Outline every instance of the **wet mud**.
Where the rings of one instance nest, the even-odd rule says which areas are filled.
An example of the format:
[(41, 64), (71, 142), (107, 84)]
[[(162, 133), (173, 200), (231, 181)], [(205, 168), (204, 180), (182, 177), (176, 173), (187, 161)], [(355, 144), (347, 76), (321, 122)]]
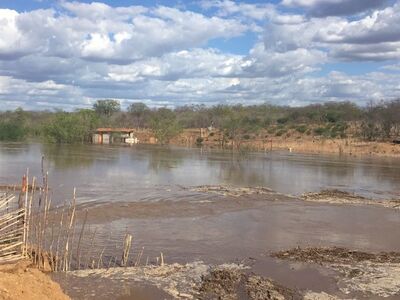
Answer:
[(356, 298), (362, 296), (366, 298), (379, 297), (391, 297), (394, 299), (400, 297), (400, 252), (387, 252), (371, 253), (343, 248), (338, 247), (324, 248), (318, 248), (314, 247), (304, 248), (297, 247), (292, 249), (272, 253), (271, 256), (280, 259), (306, 263), (314, 263), (322, 265), (337, 272), (336, 279), (340, 291), (347, 295), (350, 295)]
[(211, 299), (217, 299), (232, 300), (241, 299), (256, 300), (303, 299), (303, 296), (298, 292), (289, 288), (282, 286), (270, 279), (251, 274), (245, 274), (242, 270), (236, 269), (220, 268), (218, 267), (211, 270), (207, 275), (202, 278), (202, 282), (199, 291), (199, 295), (198, 299), (204, 300)]
[[(141, 300), (143, 295), (147, 295), (148, 299), (190, 299), (209, 300), (213, 299), (230, 300), (259, 300), (338, 299), (326, 293), (306, 291), (301, 291), (286, 287), (269, 278), (253, 274), (249, 267), (239, 264), (206, 265), (202, 261), (186, 264), (174, 264), (159, 266), (152, 266), (90, 270), (85, 270), (70, 272), (63, 278), (63, 286), (74, 299), (108, 299), (112, 297), (116, 299), (132, 299)], [(84, 288), (77, 288), (84, 284)]]
[(365, 197), (351, 193), (343, 191), (337, 190), (325, 190), (315, 193), (306, 193), (302, 194), (300, 198), (305, 201), (314, 202), (334, 204), (351, 205), (368, 205), (386, 207), (384, 208), (400, 209), (400, 199), (391, 199), (385, 200), (369, 199)]
[(268, 188), (264, 187), (238, 187), (218, 185), (204, 185), (202, 186), (192, 187), (187, 189), (194, 192), (211, 193), (224, 196), (239, 197), (247, 196), (252, 195), (274, 195), (279, 194)]

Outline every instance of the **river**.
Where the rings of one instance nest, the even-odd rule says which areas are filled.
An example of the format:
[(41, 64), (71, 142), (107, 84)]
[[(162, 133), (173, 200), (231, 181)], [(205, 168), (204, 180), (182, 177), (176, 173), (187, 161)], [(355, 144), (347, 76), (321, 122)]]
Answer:
[(222, 263), (257, 258), (254, 270), (293, 287), (334, 292), (336, 288), (330, 277), (314, 269), (303, 268), (293, 271), (289, 265), (270, 258), (267, 253), (271, 251), (310, 245), (338, 246), (375, 251), (400, 251), (400, 235), (397, 229), (400, 224), (398, 211), (382, 208), (305, 203), (301, 201), (280, 199), (278, 193), (274, 201), (265, 201), (259, 197), (255, 199), (227, 199), (222, 196), (195, 192), (189, 188), (205, 185), (225, 185), (237, 187), (258, 186), (267, 187), (282, 194), (298, 196), (305, 192), (318, 191), (322, 189), (338, 189), (362, 195), (374, 199), (400, 198), (400, 159), (383, 158), (297, 154), (285, 152), (234, 154), (228, 151), (140, 145), (131, 146), (60, 145), (1, 143), (0, 148), (0, 185), (18, 183), (28, 167), (30, 174), (40, 177), (41, 157), (45, 156), (45, 168), (48, 169), (54, 204), (61, 203), (72, 196), (73, 187), (77, 188), (77, 200), (80, 205), (91, 208), (89, 223), (98, 229), (99, 243), (109, 241), (114, 245), (122, 239), (126, 231), (133, 232), (135, 252), (145, 247), (144, 255), (152, 259), (162, 251), (168, 262), (186, 262), (201, 260), (210, 263)]

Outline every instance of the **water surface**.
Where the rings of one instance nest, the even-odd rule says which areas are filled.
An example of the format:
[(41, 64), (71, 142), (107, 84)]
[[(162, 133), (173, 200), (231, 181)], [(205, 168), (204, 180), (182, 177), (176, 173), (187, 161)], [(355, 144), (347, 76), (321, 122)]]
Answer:
[(329, 188), (335, 188), (353, 192), (375, 198), (392, 198), (400, 194), (400, 160), (388, 158), (357, 158), (349, 156), (338, 156), (295, 154), (286, 152), (262, 153), (249, 153), (244, 156), (217, 150), (204, 150), (196, 148), (182, 148), (138, 145), (133, 147), (86, 145), (4, 144), (0, 145), (0, 184), (20, 182), (20, 178), (28, 167), (32, 175), (40, 176), (40, 167), (41, 155), (45, 156), (45, 166), (49, 173), (51, 186), (57, 191), (56, 198), (70, 197), (73, 187), (77, 188), (79, 201), (152, 201), (170, 197), (165, 194), (165, 187), (172, 189), (181, 186), (215, 185), (252, 186), (265, 186), (282, 193), (297, 195), (306, 192)]

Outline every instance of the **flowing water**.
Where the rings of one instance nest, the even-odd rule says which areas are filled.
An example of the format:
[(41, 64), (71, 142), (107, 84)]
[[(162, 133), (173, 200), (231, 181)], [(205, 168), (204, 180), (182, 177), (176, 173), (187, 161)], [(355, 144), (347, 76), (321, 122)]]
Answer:
[(31, 174), (40, 175), (40, 166), (41, 156), (44, 155), (52, 186), (59, 193), (59, 197), (69, 197), (74, 186), (78, 189), (80, 201), (155, 201), (165, 198), (164, 187), (173, 189), (177, 186), (219, 185), (248, 186), (264, 186), (285, 194), (298, 194), (328, 188), (335, 188), (349, 191), (376, 198), (391, 198), (400, 192), (400, 159), (380, 158), (363, 158), (297, 154), (289, 153), (250, 153), (243, 156), (224, 151), (138, 145), (133, 147), (82, 145), (73, 146), (69, 145), (11, 144), (0, 144), (0, 183), (17, 183), (28, 167)]
[(400, 199), (400, 159), (296, 154), (286, 152), (234, 154), (228, 151), (137, 145), (132, 147), (83, 145), (8, 144), (2, 143), (0, 147), (0, 185), (18, 183), (28, 167), (30, 175), (41, 176), (41, 156), (45, 156), (45, 167), (49, 172), (54, 204), (71, 198), (73, 187), (77, 188), (78, 204), (90, 208), (89, 224), (98, 228), (98, 242), (118, 243), (127, 231), (134, 233), (134, 252), (145, 247), (143, 256), (153, 261), (158, 253), (163, 252), (168, 262), (186, 262), (202, 260), (208, 263), (220, 263), (238, 261), (253, 262), (253, 270), (260, 274), (270, 276), (288, 286), (318, 290), (335, 291), (335, 286), (331, 277), (317, 269), (304, 267), (293, 270), (292, 266), (270, 258), (267, 252), (299, 246), (341, 246), (372, 251), (400, 251), (399, 211), (384, 208), (307, 203), (278, 194), (262, 197), (233, 198), (193, 191), (191, 187), (206, 185), (224, 185), (236, 187), (258, 186), (267, 187), (282, 194), (297, 196), (305, 192), (318, 191), (322, 189), (338, 189), (359, 194), (374, 199)]

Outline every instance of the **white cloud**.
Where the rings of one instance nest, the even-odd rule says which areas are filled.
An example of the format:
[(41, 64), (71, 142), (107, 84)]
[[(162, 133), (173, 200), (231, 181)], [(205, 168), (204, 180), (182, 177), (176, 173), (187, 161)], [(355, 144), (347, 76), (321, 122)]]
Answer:
[(74, 2), (64, 2), (63, 6), (68, 13), (56, 12), (52, 10), (40, 10), (24, 13), (17, 13), (16, 11), (0, 9), (0, 24), (4, 24), (0, 30), (0, 56), (12, 58), (38, 52), (45, 55), (62, 57), (79, 56), (85, 59), (111, 61), (130, 61), (149, 56), (158, 56), (168, 52), (191, 47), (202, 46), (210, 40), (217, 38), (228, 38), (241, 35), (248, 30), (247, 26), (238, 21), (216, 17), (207, 17), (201, 14), (161, 6), (150, 10), (141, 7), (113, 8), (107, 5), (99, 3), (85, 4)]
[[(23, 105), (27, 108), (44, 108), (55, 107), (69, 109), (81, 106), (89, 106), (96, 98), (116, 98), (128, 103), (129, 99), (155, 105), (177, 105), (191, 103), (237, 103), (252, 104), (266, 101), (292, 105), (335, 100), (356, 100), (362, 104), (371, 98), (393, 98), (400, 93), (395, 60), (400, 58), (399, 20), (400, 2), (369, 13), (367, 4), (363, 5), (364, 13), (348, 18), (344, 16), (316, 17), (311, 13), (315, 7), (321, 7), (323, 0), (286, 0), (282, 4), (304, 8), (308, 13), (300, 14), (298, 9), (282, 11), (282, 6), (262, 3), (255, 4), (225, 0), (202, 1), (203, 13), (163, 6), (149, 7), (138, 6), (112, 7), (103, 3), (86, 3), (62, 1), (57, 8), (20, 13), (12, 10), (0, 9), (0, 100), (3, 108), (13, 108)], [(335, 62), (344, 60), (354, 62), (367, 60), (384, 61), (388, 67), (356, 76), (335, 72), (324, 75), (317, 73), (328, 62), (333, 70)], [(251, 50), (241, 54), (233, 54), (223, 46), (218, 49), (219, 41), (224, 40), (235, 47), (235, 36), (246, 42), (247, 31), (251, 31), (253, 43), (246, 46)], [(326, 0), (333, 6), (340, 0)]]
[(265, 19), (270, 12), (274, 10), (274, 6), (271, 4), (249, 4), (244, 2), (240, 2), (228, 0), (201, 0), (201, 6), (206, 9), (214, 8), (218, 8), (218, 13), (220, 16), (241, 15), (253, 19), (257, 20), (261, 20)]
[(319, 17), (334, 16), (342, 16), (351, 15), (362, 12), (368, 10), (377, 8), (385, 4), (388, 0), (321, 0), (283, 0), (282, 3), (283, 5), (291, 7), (300, 7), (304, 8), (308, 11), (310, 15)]

